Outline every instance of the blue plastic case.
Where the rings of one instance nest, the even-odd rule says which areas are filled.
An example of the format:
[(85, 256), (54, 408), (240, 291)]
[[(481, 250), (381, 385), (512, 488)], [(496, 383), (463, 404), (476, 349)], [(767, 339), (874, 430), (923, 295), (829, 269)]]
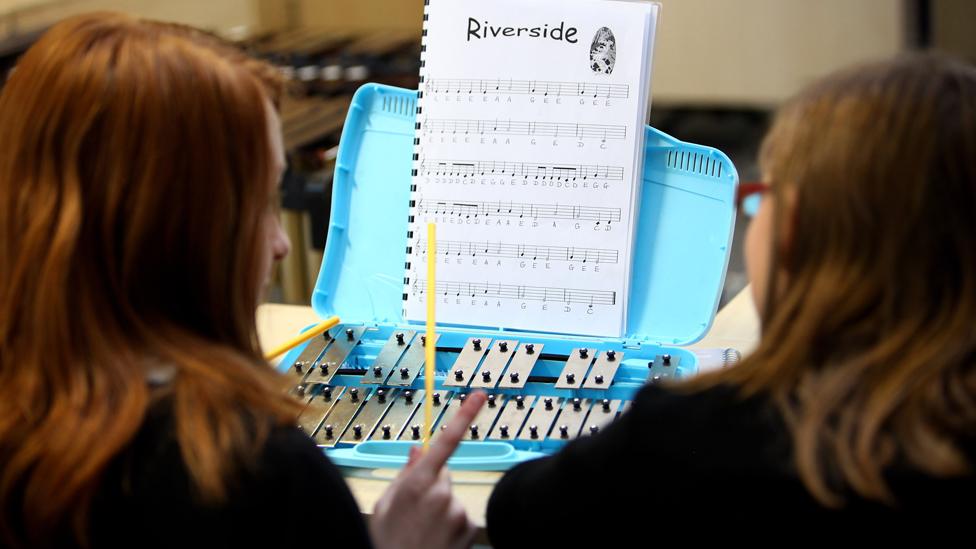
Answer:
[[(648, 361), (663, 352), (679, 358), (676, 376), (686, 376), (698, 370), (695, 354), (669, 345), (688, 345), (705, 335), (714, 317), (723, 286), (735, 218), (736, 170), (726, 155), (713, 148), (682, 142), (648, 126), (646, 131), (643, 185), (641, 190), (625, 339), (600, 338), (508, 330), (503, 326), (439, 326), (439, 347), (460, 347), (469, 336), (506, 337), (543, 342), (547, 353), (564, 354), (579, 346), (623, 350), (626, 355), (612, 387), (595, 396), (591, 391), (546, 389), (547, 395), (630, 399), (648, 378)], [(417, 92), (378, 84), (366, 84), (355, 93), (341, 137), (333, 185), (332, 211), (324, 258), (312, 298), (312, 307), (322, 318), (337, 314), (345, 325), (366, 325), (367, 334), (346, 362), (351, 368), (366, 368), (395, 330), (409, 327), (422, 329), (422, 325), (406, 323), (402, 317), (402, 298)], [(563, 445), (555, 441), (464, 442), (448, 464), (455, 469), (504, 470), (519, 462), (554, 451)], [(370, 441), (346, 448), (328, 449), (327, 453), (337, 465), (359, 467), (395, 467), (403, 465), (410, 441)], [(532, 374), (558, 375), (561, 363), (541, 360)], [(438, 386), (451, 365), (450, 357), (437, 353)], [(359, 377), (337, 375), (333, 383), (355, 387)], [(290, 352), (281, 362), (284, 370), (301, 353), (302, 346)], [(540, 388), (528, 384), (523, 394)]]

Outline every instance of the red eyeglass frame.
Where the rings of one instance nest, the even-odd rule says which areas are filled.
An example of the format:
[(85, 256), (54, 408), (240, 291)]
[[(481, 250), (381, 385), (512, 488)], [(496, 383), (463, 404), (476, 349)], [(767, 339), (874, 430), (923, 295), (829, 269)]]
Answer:
[(740, 183), (737, 189), (736, 196), (736, 204), (737, 208), (741, 208), (744, 200), (749, 196), (757, 194), (762, 195), (769, 191), (770, 187), (768, 183), (757, 181)]

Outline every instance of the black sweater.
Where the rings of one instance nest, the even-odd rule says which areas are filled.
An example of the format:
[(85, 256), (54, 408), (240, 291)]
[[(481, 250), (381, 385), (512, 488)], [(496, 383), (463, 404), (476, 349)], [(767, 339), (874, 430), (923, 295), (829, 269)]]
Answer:
[(639, 393), (630, 411), (598, 435), (575, 440), (556, 455), (519, 465), (505, 475), (491, 496), (487, 513), (488, 535), (495, 547), (593, 547), (650, 546), (677, 535), (682, 543), (706, 540), (772, 542), (782, 546), (865, 537), (877, 541), (920, 532), (930, 539), (961, 533), (965, 544), (972, 543), (969, 522), (976, 517), (976, 484), (973, 477), (939, 480), (908, 471), (895, 471), (887, 475), (900, 504), (894, 508), (862, 500), (848, 494), (847, 507), (837, 512), (818, 505), (801, 484), (792, 466), (789, 436), (780, 415), (766, 399), (739, 400), (731, 389), (723, 387), (685, 396), (649, 385)]
[(151, 413), (131, 446), (114, 460), (101, 483), (101, 488), (93, 503), (91, 521), (92, 547), (327, 547), (357, 548), (370, 546), (366, 526), (348, 487), (336, 468), (304, 433), (295, 428), (278, 428), (273, 430), (255, 466), (244, 470), (235, 480), (226, 505), (210, 506), (195, 503), (191, 495), (190, 481), (174, 436), (172, 416), (158, 409)]

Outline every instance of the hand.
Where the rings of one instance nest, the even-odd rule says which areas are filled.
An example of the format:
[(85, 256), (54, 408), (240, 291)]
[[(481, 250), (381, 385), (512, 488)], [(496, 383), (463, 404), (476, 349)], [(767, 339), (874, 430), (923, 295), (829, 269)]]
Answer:
[(369, 527), (374, 546), (381, 549), (444, 548), (468, 548), (473, 543), (476, 530), (459, 501), (452, 494), (449, 473), (444, 467), (487, 398), (482, 391), (469, 394), (453, 419), (433, 442), (425, 454), (417, 445), (411, 448), (408, 463), (388, 488), (375, 506)]

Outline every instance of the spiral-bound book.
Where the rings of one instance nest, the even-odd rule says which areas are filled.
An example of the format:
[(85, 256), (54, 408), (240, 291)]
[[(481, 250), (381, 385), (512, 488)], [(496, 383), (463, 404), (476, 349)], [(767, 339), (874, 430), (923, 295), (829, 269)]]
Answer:
[[(427, 0), (425, 8), (404, 294), (404, 317), (408, 320), (423, 320), (428, 299), (436, 299), (439, 323), (601, 336), (620, 336), (624, 333), (647, 114), (653, 44), (659, 4), (606, 0)], [(437, 223), (437, 286), (428, 296), (426, 280), (426, 223)]]

